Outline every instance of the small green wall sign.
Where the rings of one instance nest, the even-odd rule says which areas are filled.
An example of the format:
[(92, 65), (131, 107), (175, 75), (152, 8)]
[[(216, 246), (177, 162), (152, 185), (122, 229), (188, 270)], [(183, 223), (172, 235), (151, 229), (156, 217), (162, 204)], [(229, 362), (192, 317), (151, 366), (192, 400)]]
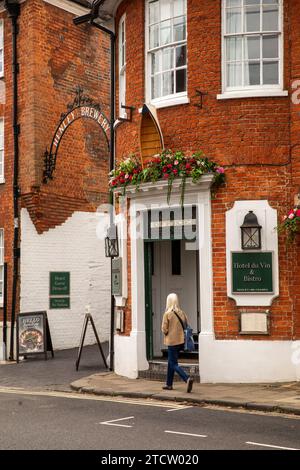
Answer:
[(50, 296), (64, 295), (66, 296), (70, 295), (70, 272), (50, 272)]
[(274, 292), (273, 283), (273, 252), (232, 252), (232, 293), (239, 294), (247, 293), (253, 294), (268, 293), (272, 294)]
[(70, 297), (57, 297), (55, 298), (50, 298), (50, 309), (70, 309)]

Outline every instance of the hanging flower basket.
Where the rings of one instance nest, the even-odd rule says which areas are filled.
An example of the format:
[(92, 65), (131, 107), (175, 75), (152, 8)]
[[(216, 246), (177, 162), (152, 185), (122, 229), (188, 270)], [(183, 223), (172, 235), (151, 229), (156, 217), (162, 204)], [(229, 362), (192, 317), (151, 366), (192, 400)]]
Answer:
[(213, 174), (214, 178), (213, 183), (214, 187), (218, 186), (225, 181), (225, 172), (224, 168), (206, 158), (202, 152), (195, 153), (191, 156), (185, 156), (183, 152), (174, 152), (167, 150), (149, 160), (143, 168), (139, 159), (134, 155), (121, 162), (110, 174), (110, 179), (109, 183), (111, 190), (118, 188), (122, 188), (123, 196), (126, 192), (126, 187), (134, 185), (137, 189), (143, 183), (156, 182), (160, 180), (164, 180), (168, 181), (168, 186), (167, 201), (170, 202), (173, 182), (176, 179), (181, 178), (181, 206), (184, 202), (184, 198), (186, 179), (190, 177), (193, 183), (198, 182), (203, 175)]
[(300, 209), (298, 208), (294, 208), (289, 211), (288, 215), (285, 215), (281, 223), (279, 224), (277, 228), (279, 233), (286, 233), (287, 235), (287, 243), (289, 244), (293, 242), (295, 238), (297, 233), (300, 233)]

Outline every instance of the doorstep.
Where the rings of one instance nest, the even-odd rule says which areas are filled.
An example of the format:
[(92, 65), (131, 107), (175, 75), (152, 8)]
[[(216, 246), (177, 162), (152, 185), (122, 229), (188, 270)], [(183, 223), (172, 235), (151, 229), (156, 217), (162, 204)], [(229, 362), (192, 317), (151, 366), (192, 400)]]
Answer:
[[(167, 373), (168, 363), (162, 359), (158, 359), (149, 361), (149, 369), (144, 371), (139, 371), (138, 376), (139, 378), (146, 379), (152, 381), (158, 381), (162, 382), (166, 381)], [(182, 368), (189, 376), (193, 376), (195, 383), (200, 383), (199, 364), (198, 360), (193, 361), (181, 360), (180, 358), (179, 364)], [(179, 376), (175, 372), (174, 382), (180, 382), (181, 380)]]

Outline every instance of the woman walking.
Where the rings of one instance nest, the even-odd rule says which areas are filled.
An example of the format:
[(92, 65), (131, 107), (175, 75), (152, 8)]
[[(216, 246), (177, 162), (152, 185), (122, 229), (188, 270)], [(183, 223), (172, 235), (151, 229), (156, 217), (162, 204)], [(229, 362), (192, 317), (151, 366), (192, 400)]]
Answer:
[(164, 344), (168, 346), (168, 363), (167, 380), (166, 385), (162, 388), (165, 390), (173, 390), (173, 385), (174, 373), (177, 372), (182, 379), (187, 383), (187, 391), (189, 394), (192, 390), (194, 379), (186, 374), (184, 370), (178, 365), (178, 359), (180, 350), (182, 350), (184, 346), (184, 331), (183, 326), (188, 324), (187, 316), (180, 308), (178, 296), (173, 293), (168, 295), (166, 305), (166, 310), (163, 317), (162, 326), (162, 331), (164, 334)]

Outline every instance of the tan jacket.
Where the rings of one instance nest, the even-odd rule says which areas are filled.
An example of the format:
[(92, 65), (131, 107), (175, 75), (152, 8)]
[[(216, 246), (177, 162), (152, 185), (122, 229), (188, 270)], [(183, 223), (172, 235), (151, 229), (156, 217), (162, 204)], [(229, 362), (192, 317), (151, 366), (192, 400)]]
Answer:
[[(182, 326), (179, 320), (173, 311), (169, 312), (166, 312), (163, 317), (162, 326), (162, 331), (164, 334), (164, 345), (171, 346), (180, 345), (184, 343), (184, 334)], [(183, 321), (184, 325), (188, 323), (187, 316), (183, 311), (179, 310), (177, 313)]]

